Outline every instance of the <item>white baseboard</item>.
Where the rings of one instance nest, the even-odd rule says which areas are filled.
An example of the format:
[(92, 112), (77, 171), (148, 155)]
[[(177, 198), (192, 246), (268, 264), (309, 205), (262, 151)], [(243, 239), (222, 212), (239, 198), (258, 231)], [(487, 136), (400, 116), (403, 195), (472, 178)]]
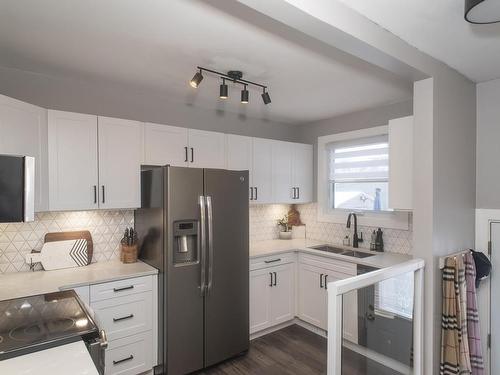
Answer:
[(300, 326), (312, 332), (325, 338), (327, 337), (327, 332), (317, 327), (298, 318), (295, 318), (291, 320), (265, 329), (251, 334), (250, 336), (250, 340), (253, 340), (259, 337), (261, 337), (271, 333), (282, 329), (295, 324)]

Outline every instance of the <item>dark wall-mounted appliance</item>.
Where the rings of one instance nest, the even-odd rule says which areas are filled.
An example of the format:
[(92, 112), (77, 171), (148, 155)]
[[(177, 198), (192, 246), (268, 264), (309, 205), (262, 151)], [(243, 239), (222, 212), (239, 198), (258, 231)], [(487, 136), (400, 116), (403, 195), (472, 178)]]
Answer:
[(35, 158), (26, 156), (0, 155), (0, 223), (23, 222), (34, 221), (35, 172)]

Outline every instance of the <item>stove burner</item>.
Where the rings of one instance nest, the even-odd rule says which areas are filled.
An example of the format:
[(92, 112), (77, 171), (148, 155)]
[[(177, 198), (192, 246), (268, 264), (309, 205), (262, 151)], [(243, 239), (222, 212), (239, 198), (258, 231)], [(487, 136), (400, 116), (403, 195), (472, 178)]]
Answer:
[(10, 338), (14, 340), (19, 341), (31, 342), (36, 341), (40, 339), (45, 335), (50, 335), (56, 333), (61, 333), (66, 331), (73, 327), (75, 323), (73, 319), (69, 318), (55, 318), (57, 319), (50, 320), (46, 322), (36, 322), (28, 325), (24, 325), (16, 328), (12, 330), (9, 334)]

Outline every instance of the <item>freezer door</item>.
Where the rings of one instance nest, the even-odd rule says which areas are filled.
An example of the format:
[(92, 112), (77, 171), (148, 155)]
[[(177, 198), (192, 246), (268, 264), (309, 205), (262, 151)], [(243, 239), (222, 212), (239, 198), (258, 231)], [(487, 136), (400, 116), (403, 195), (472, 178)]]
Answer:
[(168, 375), (186, 374), (203, 368), (203, 303), (204, 299), (200, 288), (201, 282), (200, 254), (197, 250), (197, 261), (184, 262), (184, 252), (180, 258), (175, 252), (184, 251), (183, 246), (179, 247), (179, 235), (192, 235), (193, 231), (184, 232), (182, 223), (200, 223), (200, 196), (203, 196), (203, 169), (168, 167), (167, 174), (165, 212), (167, 216), (165, 229), (166, 237), (166, 260), (165, 275), (166, 281), (165, 290), (166, 312), (165, 316), (166, 332), (166, 366)]
[(204, 175), (205, 193), (207, 204), (207, 235), (208, 239), (207, 286), (205, 301), (205, 366), (210, 366), (247, 350), (249, 346), (249, 232), (248, 177), (248, 171), (231, 171), (206, 169)]

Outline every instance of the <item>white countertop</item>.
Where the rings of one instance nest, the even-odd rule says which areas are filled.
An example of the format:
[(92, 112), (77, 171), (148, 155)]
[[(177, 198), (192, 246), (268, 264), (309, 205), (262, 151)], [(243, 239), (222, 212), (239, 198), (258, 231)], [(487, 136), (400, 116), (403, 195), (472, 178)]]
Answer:
[(158, 270), (140, 261), (135, 263), (124, 264), (118, 260), (93, 263), (87, 266), (48, 271), (24, 272), (5, 274), (0, 275), (0, 300), (12, 299), (32, 295), (54, 292), (59, 290), (124, 279), (149, 275), (157, 274)]
[(0, 374), (33, 375), (46, 375), (61, 374), (84, 375), (99, 375), (97, 370), (83, 341), (76, 342), (20, 356), (5, 360), (0, 361)]
[(270, 256), (292, 251), (297, 251), (327, 257), (333, 258), (353, 263), (379, 268), (389, 267), (407, 261), (413, 257), (408, 255), (385, 252), (375, 252), (360, 248), (347, 247), (335, 244), (329, 244), (334, 247), (377, 254), (366, 258), (358, 258), (326, 252), (309, 248), (309, 247), (326, 244), (327, 242), (304, 239), (281, 240), (276, 240), (258, 241), (250, 243), (250, 259), (265, 256)]

